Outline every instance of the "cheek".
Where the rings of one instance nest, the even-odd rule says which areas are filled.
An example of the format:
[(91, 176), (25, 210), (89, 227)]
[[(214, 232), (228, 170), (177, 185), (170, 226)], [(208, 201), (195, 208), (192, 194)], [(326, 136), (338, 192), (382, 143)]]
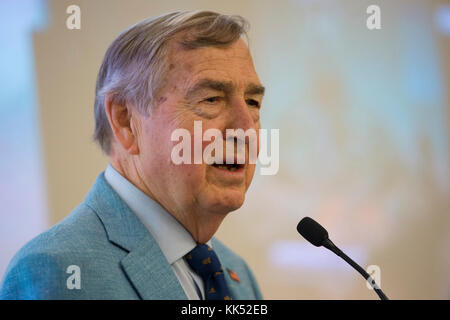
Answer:
[(260, 136), (259, 129), (257, 129), (257, 153), (259, 156), (260, 146)]
[(172, 163), (171, 165), (170, 178), (173, 188), (177, 190), (179, 195), (183, 194), (189, 198), (198, 194), (200, 189), (201, 191), (204, 187), (205, 177), (205, 171), (203, 165), (189, 164), (184, 164), (176, 165)]
[(171, 142), (171, 136), (172, 130), (162, 123), (162, 121), (148, 121), (143, 127), (141, 139), (139, 144), (140, 148), (140, 153), (142, 162), (142, 166), (146, 168), (146, 170), (152, 177), (157, 176), (168, 178), (175, 174), (178, 166), (174, 165), (171, 159), (172, 146), (177, 144), (177, 142)]
[(249, 164), (248, 167), (246, 174), (246, 189), (248, 189), (250, 185), (253, 178), (256, 166), (255, 164)]

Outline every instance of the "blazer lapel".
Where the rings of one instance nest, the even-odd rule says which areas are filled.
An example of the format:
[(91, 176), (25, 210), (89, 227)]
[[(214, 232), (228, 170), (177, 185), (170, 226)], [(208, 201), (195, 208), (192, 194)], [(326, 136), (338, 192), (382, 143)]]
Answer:
[(137, 217), (110, 186), (104, 178), (103, 171), (98, 177), (92, 188), (86, 197), (84, 203), (90, 207), (98, 216), (105, 228), (109, 241), (120, 247), (128, 253), (120, 262), (127, 277), (142, 299), (188, 299), (172, 269), (159, 247), (156, 241)]
[(155, 299), (159, 300), (168, 299), (185, 300), (187, 298), (178, 280), (156, 242), (145, 239), (125, 257), (122, 259), (121, 264), (128, 277), (138, 292), (142, 299)]

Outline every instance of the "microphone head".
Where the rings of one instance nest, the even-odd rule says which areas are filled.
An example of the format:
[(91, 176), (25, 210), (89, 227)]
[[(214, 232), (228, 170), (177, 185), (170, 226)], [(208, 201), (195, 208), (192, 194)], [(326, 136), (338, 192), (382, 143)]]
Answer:
[(315, 246), (319, 247), (323, 245), (328, 238), (328, 233), (325, 228), (324, 228), (318, 223), (310, 217), (305, 217), (297, 224), (297, 231), (308, 241)]

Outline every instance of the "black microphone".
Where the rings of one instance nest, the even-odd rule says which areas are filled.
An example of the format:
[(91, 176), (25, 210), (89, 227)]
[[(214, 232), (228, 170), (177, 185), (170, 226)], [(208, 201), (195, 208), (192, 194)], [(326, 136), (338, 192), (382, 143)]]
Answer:
[(330, 250), (340, 257), (348, 263), (355, 269), (367, 280), (378, 295), (381, 300), (389, 300), (387, 296), (383, 293), (381, 289), (365, 270), (350, 258), (335, 245), (329, 238), (327, 230), (314, 220), (309, 217), (305, 217), (297, 224), (297, 231), (308, 241), (315, 246), (319, 247), (322, 246)]

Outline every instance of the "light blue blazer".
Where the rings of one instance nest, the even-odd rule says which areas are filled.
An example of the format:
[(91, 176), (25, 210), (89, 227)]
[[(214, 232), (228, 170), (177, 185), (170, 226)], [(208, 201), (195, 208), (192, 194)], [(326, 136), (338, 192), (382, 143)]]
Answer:
[[(101, 173), (83, 202), (68, 216), (60, 222), (25, 245), (13, 258), (0, 285), (0, 299), (188, 299), (157, 243), (145, 227), (107, 182)], [(234, 253), (218, 240), (213, 237), (212, 245), (221, 262), (224, 269), (228, 268), (237, 274), (240, 281), (231, 279), (228, 272), (224, 272), (232, 299), (263, 299), (257, 284), (251, 271), (243, 259)], [(75, 285), (74, 276), (78, 276), (79, 286)], [(79, 267), (78, 273), (70, 265)]]

